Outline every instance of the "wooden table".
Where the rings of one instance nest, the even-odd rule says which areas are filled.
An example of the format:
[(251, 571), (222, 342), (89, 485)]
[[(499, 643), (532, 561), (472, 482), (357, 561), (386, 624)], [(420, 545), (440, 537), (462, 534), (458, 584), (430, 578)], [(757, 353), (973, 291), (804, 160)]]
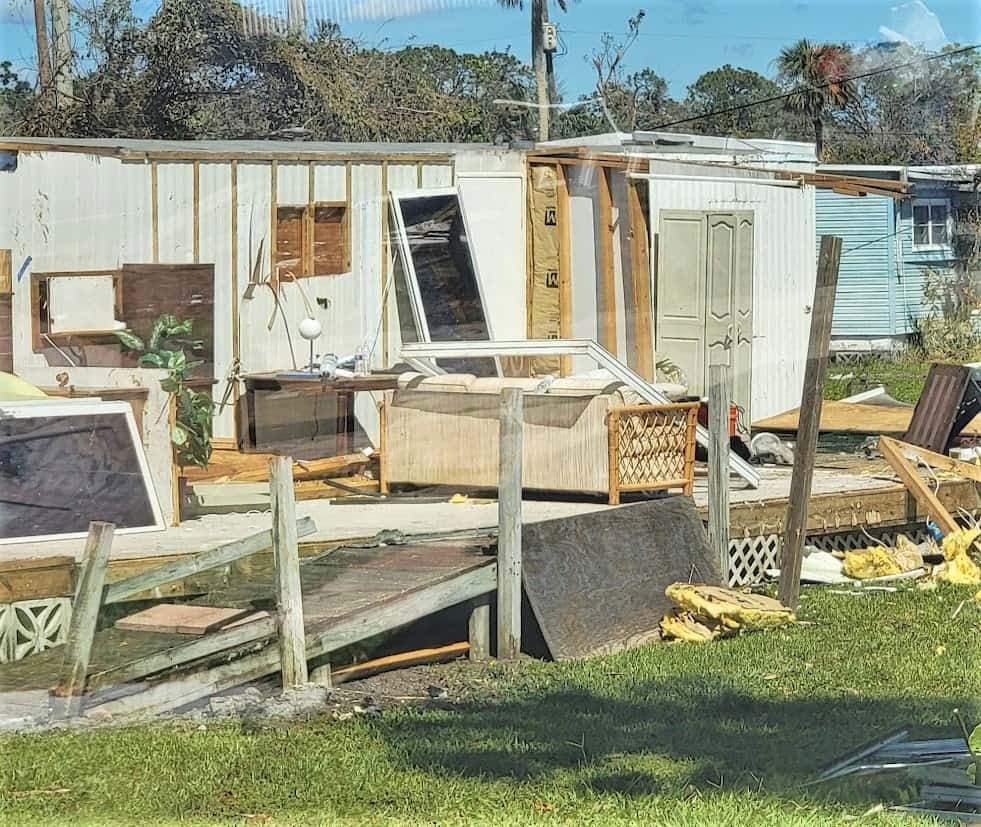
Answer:
[(358, 392), (374, 392), (397, 389), (399, 376), (392, 374), (376, 374), (328, 380), (314, 374), (306, 375), (294, 371), (248, 374), (243, 377), (246, 392), (240, 401), (238, 434), (240, 452), (289, 453), (301, 460), (348, 454), (354, 450), (355, 397)]

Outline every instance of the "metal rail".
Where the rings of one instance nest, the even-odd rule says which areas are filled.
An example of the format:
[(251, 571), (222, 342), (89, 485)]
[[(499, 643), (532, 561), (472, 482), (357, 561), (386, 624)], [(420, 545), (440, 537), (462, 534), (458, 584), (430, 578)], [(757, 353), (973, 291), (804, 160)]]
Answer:
[[(588, 357), (607, 370), (617, 379), (633, 389), (646, 401), (652, 404), (670, 404), (671, 400), (593, 340), (523, 340), (517, 341), (426, 342), (402, 344), (401, 357), (434, 376), (439, 369), (426, 360), (445, 358), (544, 356), (577, 356)], [(759, 488), (760, 478), (754, 467), (736, 453), (730, 451), (729, 458), (730, 467), (753, 488)], [(696, 426), (696, 441), (707, 449), (709, 438), (708, 431), (701, 426)]]

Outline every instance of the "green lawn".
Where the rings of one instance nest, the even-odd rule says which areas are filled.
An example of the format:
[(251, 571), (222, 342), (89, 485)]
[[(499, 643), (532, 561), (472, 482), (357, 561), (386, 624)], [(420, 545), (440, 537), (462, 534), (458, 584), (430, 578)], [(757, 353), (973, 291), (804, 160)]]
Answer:
[[(836, 786), (801, 786), (827, 761), (893, 726), (908, 724), (917, 735), (953, 733), (952, 709), (960, 708), (972, 723), (981, 717), (981, 605), (969, 600), (975, 590), (947, 588), (852, 596), (805, 588), (798, 626), (705, 645), (660, 645), (581, 663), (524, 663), (516, 667), (491, 666), (475, 683), (474, 696), (450, 709), (395, 709), (378, 718), (335, 722), (326, 716), (304, 723), (246, 733), (238, 724), (211, 725), (203, 732), (190, 723), (107, 731), (0, 738), (0, 822), (7, 824), (325, 824), (506, 824), (821, 825), (839, 823), (880, 803), (911, 799), (915, 786), (901, 778), (880, 778)], [(897, 816), (868, 816), (862, 823), (910, 823)], [(433, 671), (434, 680), (459, 675), (460, 666)]]
[(888, 359), (869, 357), (849, 362), (830, 363), (825, 387), (825, 399), (838, 400), (883, 384), (888, 392), (894, 399), (915, 404), (921, 394), (931, 363), (925, 355), (913, 351)]

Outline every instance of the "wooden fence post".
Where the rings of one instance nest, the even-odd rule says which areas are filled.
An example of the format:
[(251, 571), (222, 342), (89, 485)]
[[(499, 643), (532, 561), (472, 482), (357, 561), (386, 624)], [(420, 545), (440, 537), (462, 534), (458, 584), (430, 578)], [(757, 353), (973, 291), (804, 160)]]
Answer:
[(499, 529), (497, 566), (498, 588), (497, 654), (499, 659), (510, 660), (519, 658), (521, 645), (521, 633), (522, 505), (523, 395), (521, 389), (505, 388), (502, 392), (500, 415), (499, 510)]
[(469, 619), (469, 660), (476, 662), (488, 660), (490, 652), (490, 606), (487, 598), (482, 598), (472, 607)]
[(81, 712), (89, 662), (105, 585), (105, 579), (112, 543), (115, 525), (107, 522), (91, 522), (89, 527), (79, 579), (75, 592), (69, 629), (65, 646), (62, 675), (53, 691), (53, 695), (66, 699), (55, 707), (56, 717), (62, 718), (75, 717)]
[(827, 368), (834, 306), (842, 243), (841, 237), (825, 235), (821, 237), (821, 243), (808, 349), (798, 427), (798, 434), (780, 564), (779, 599), (786, 606), (796, 610), (799, 598), (801, 570), (814, 465), (823, 399), (823, 389)]
[(728, 362), (709, 365), (709, 399), (708, 403), (709, 435), (708, 458), (709, 463), (708, 480), (708, 530), (711, 547), (719, 562), (724, 586), (729, 584), (729, 466), (730, 436), (729, 421), (731, 376)]
[(270, 458), (270, 486), (272, 521), (272, 534), (277, 606), (278, 632), (283, 689), (287, 689), (308, 683), (304, 621), (302, 603), (292, 466), (292, 457), (277, 457)]

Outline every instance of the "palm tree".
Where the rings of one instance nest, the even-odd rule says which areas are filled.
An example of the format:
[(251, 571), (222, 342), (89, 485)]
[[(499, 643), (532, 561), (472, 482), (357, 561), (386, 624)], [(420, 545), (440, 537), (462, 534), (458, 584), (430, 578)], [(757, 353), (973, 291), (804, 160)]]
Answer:
[[(539, 119), (539, 140), (547, 141), (549, 137), (550, 102), (554, 92), (555, 84), (551, 55), (544, 52), (543, 45), (543, 25), (548, 22), (548, 16), (546, 0), (530, 0), (531, 10), (531, 36), (533, 69), (536, 79)], [(524, 9), (524, 0), (498, 0), (499, 4), (506, 8)], [(562, 11), (567, 11), (568, 0), (554, 0)]]
[(785, 84), (792, 87), (784, 105), (787, 111), (810, 119), (814, 129), (817, 159), (821, 160), (824, 147), (824, 119), (830, 110), (842, 108), (855, 99), (855, 86), (848, 76), (853, 54), (848, 46), (832, 44), (817, 44), (803, 38), (796, 43), (782, 50), (777, 59), (778, 78)]

